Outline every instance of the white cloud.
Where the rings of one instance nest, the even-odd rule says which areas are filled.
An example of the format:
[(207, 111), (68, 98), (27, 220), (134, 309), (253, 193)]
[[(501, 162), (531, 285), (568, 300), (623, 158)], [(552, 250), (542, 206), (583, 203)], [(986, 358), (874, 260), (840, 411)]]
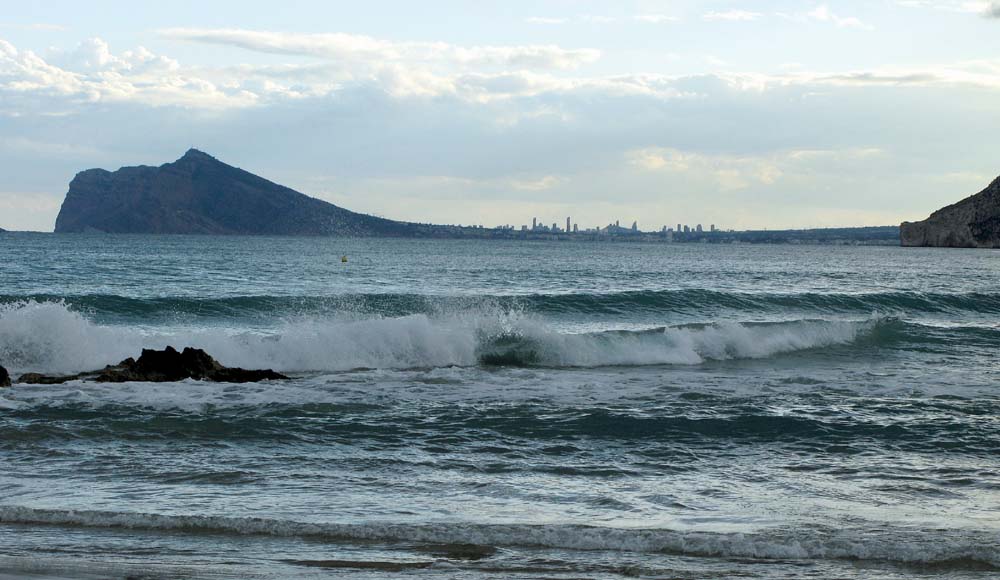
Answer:
[(790, 157), (786, 155), (778, 157), (716, 155), (708, 155), (668, 148), (657, 147), (639, 149), (628, 152), (626, 157), (631, 165), (646, 171), (690, 174), (692, 178), (711, 181), (720, 191), (735, 191), (745, 189), (753, 185), (773, 185), (785, 174), (779, 165)]
[(556, 186), (562, 181), (559, 177), (551, 175), (547, 175), (537, 179), (528, 180), (518, 179), (513, 179), (510, 183), (513, 188), (524, 191), (541, 191), (550, 189)]
[[(238, 89), (229, 90), (210, 81), (180, 70), (180, 65), (172, 59), (157, 56), (143, 48), (114, 55), (103, 40), (96, 38), (84, 42), (72, 52), (55, 54), (52, 59), (63, 62), (61, 67), (50, 63), (33, 52), (20, 50), (0, 38), (0, 95), (6, 100), (34, 107), (46, 105), (35, 101), (37, 96), (61, 97), (67, 104), (93, 102), (132, 102), (150, 105), (173, 105), (208, 108), (222, 108), (252, 104), (257, 96)], [(36, 111), (43, 114), (53, 112), (44, 108)]]
[(106, 71), (140, 73), (167, 73), (177, 71), (180, 67), (176, 60), (154, 54), (144, 47), (140, 46), (134, 50), (126, 51), (119, 55), (113, 54), (107, 42), (100, 38), (91, 38), (82, 42), (70, 53), (52, 50), (47, 58), (55, 64), (72, 71), (81, 72)]
[(996, 0), (896, 0), (897, 5), (913, 8), (926, 8), (952, 12), (979, 14), (980, 15), (987, 18), (1000, 18), (1000, 1)]
[(795, 82), (853, 86), (965, 86), (992, 89), (1000, 89), (1000, 60), (995, 61), (969, 61), (947, 64), (931, 65), (919, 68), (911, 67), (884, 68), (866, 71), (856, 71), (837, 73), (800, 73), (788, 76)]
[(807, 13), (807, 17), (820, 22), (829, 22), (834, 24), (839, 27), (846, 27), (866, 29), (871, 29), (871, 27), (856, 17), (844, 17), (832, 12), (828, 6), (824, 4), (818, 6), (811, 11)]
[(821, 4), (806, 12), (794, 13), (776, 13), (775, 15), (781, 18), (792, 21), (801, 22), (810, 22), (829, 23), (841, 28), (852, 28), (864, 30), (874, 30), (872, 26), (856, 17), (850, 16), (843, 16), (834, 12), (825, 4)]
[(0, 29), (11, 29), (32, 32), (63, 32), (68, 30), (68, 27), (58, 24), (46, 22), (34, 22), (36, 23), (22, 24), (12, 24), (0, 23)]
[(84, 89), (84, 83), (77, 75), (50, 65), (31, 51), (20, 51), (8, 42), (0, 39), (0, 87), (8, 92), (31, 92), (36, 91), (54, 94), (72, 94), (80, 92)]
[(464, 47), (441, 42), (393, 42), (362, 35), (339, 33), (309, 34), (227, 29), (174, 28), (162, 30), (158, 33), (166, 38), (207, 44), (233, 46), (258, 52), (313, 57), (351, 63), (412, 63), (441, 64), (466, 67), (495, 66), (511, 66), (538, 69), (572, 69), (596, 61), (600, 56), (600, 51), (593, 49), (564, 49), (555, 45), (477, 46)]
[[(480, 57), (463, 55), (461, 50), (448, 48), (450, 66), (392, 61), (329, 62), (275, 65), (243, 65), (220, 68), (182, 66), (179, 62), (141, 47), (116, 54), (101, 38), (87, 40), (71, 51), (53, 51), (47, 60), (0, 39), (0, 115), (68, 113), (81, 103), (112, 102), (222, 110), (335, 94), (353, 86), (371, 86), (397, 98), (451, 97), (474, 103), (542, 97), (561, 99), (571, 95), (592, 95), (613, 98), (644, 96), (663, 100), (700, 98), (698, 92), (685, 89), (686, 77), (657, 74), (636, 74), (613, 76), (563, 76), (550, 71), (532, 71), (530, 66), (491, 72), (486, 68), (461, 65)], [(759, 92), (790, 85), (875, 86), (970, 86), (1000, 89), (1000, 60), (978, 60), (922, 67), (892, 68), (852, 71), (808, 71), (801, 67), (785, 69), (781, 74), (719, 73), (712, 75), (736, 90)], [(532, 61), (536, 58), (522, 47), (500, 58), (508, 62)], [(498, 121), (521, 118), (530, 111), (506, 112)], [(384, 46), (381, 42), (371, 38), (363, 46)], [(726, 67), (726, 62), (709, 58), (715, 67)], [(51, 100), (39, 101), (41, 95)]]
[(728, 11), (712, 11), (704, 14), (703, 19), (707, 21), (754, 21), (762, 17), (761, 13), (743, 10), (730, 10)]
[(674, 174), (688, 174), (695, 178), (712, 180), (719, 189), (726, 191), (745, 189), (753, 185), (771, 186), (787, 175), (803, 175), (819, 170), (876, 162), (887, 153), (882, 148), (868, 147), (837, 149), (793, 149), (762, 155), (707, 154), (662, 147), (633, 149), (625, 154), (629, 166), (648, 172)]

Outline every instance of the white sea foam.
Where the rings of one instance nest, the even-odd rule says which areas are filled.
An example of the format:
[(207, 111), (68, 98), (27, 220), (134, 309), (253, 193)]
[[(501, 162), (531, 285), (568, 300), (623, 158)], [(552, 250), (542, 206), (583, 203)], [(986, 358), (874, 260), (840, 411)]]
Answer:
[(13, 371), (73, 372), (98, 368), (138, 354), (141, 348), (190, 347), (203, 348), (226, 365), (255, 368), (268, 367), (287, 372), (338, 371), (362, 368), (389, 369), (477, 365), (486, 356), (519, 363), (549, 366), (588, 367), (619, 365), (696, 365), (708, 360), (762, 358), (784, 353), (850, 343), (877, 324), (877, 320), (857, 321), (804, 321), (759, 325), (729, 323), (641, 332), (561, 333), (543, 320), (489, 310), (476, 310), (432, 317), (421, 314), (395, 318), (315, 318), (283, 322), (270, 332), (245, 331), (223, 328), (165, 328), (150, 330), (98, 324), (58, 302), (28, 302), (0, 305), (0, 361)]
[(992, 532), (955, 529), (926, 530), (882, 527), (833, 530), (811, 528), (766, 530), (753, 533), (720, 533), (686, 530), (621, 528), (562, 524), (531, 525), (521, 524), (444, 523), (412, 524), (378, 522), (345, 524), (301, 522), (281, 519), (40, 509), (18, 506), (0, 506), (0, 523), (52, 525), (289, 537), (308, 537), (347, 541), (390, 541), (518, 547), (535, 547), (580, 550), (598, 550), (647, 553), (666, 552), (706, 556), (743, 557), (770, 559), (853, 559), (932, 563), (970, 560), (1000, 567), (1000, 545)]
[(13, 371), (32, 370), (44, 370), (50, 372), (68, 372), (93, 369), (134, 354), (134, 347), (143, 339), (140, 333), (124, 328), (111, 327), (94, 324), (81, 314), (71, 310), (62, 302), (46, 302), (24, 301), (0, 305), (0, 363)]
[(710, 360), (764, 358), (778, 354), (853, 342), (859, 334), (872, 326), (872, 322), (828, 321), (801, 321), (783, 324), (748, 326), (730, 322), (694, 328), (668, 328), (660, 332), (603, 333), (595, 334), (558, 334), (536, 325), (526, 325), (520, 330), (538, 346), (538, 363), (556, 366), (573, 366), (646, 365), (663, 364), (694, 365)]

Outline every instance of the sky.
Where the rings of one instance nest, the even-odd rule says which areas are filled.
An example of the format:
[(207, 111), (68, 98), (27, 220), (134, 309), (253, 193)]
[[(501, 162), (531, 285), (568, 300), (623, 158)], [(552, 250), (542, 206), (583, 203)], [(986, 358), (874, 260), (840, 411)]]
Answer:
[(568, 215), (583, 228), (636, 220), (646, 230), (683, 223), (741, 229), (884, 225), (925, 218), (931, 211), (981, 190), (1000, 173), (1000, 1), (932, 0), (648, 0), (607, 2), (576, 0), (436, 1), (173, 1), (169, 3), (47, 0), (43, 2), (5, 2), (0, 14), (0, 229), (51, 231), (70, 179), (85, 168), (167, 164), (192, 147), (281, 184), (356, 211), (409, 221), (487, 225), (564, 222)]

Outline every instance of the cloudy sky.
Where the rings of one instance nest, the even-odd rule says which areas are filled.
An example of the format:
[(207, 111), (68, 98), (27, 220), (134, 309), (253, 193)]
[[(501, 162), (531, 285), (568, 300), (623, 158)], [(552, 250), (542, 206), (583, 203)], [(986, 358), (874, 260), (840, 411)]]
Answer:
[(85, 168), (166, 163), (194, 147), (282, 184), (355, 210), (406, 220), (488, 225), (563, 221), (569, 214), (584, 227), (636, 220), (647, 230), (680, 222), (751, 228), (881, 225), (925, 217), (932, 210), (980, 190), (1000, 173), (1000, 2), (953, 0), (653, 0), (602, 2), (580, 0), (283, 2), (180, 0), (164, 3), (47, 1), (8, 3), (0, 14), (0, 228), (50, 231), (71, 177)]

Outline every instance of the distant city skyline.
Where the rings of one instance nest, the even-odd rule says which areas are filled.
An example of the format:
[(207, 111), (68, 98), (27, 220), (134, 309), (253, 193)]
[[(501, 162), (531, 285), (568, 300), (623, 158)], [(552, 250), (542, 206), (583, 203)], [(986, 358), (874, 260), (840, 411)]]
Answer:
[(524, 215), (574, 216), (574, 222), (594, 227), (610, 215), (639, 216), (648, 224), (676, 224), (679, 215), (741, 229), (884, 225), (925, 218), (931, 211), (982, 190), (1000, 171), (994, 137), (1000, 133), (1000, 1), (641, 0), (626, 2), (518, 0), (503, 3), (399, 2), (338, 3), (291, 0), (282, 3), (178, 0), (169, 4), (53, 0), (5, 5), (0, 26), (0, 228), (51, 230), (69, 182), (78, 170), (171, 162), (192, 146), (289, 187), (352, 210), (410, 222), (523, 224)]
[(714, 232), (723, 231), (714, 224), (710, 224), (706, 231), (701, 223), (690, 226), (678, 223), (676, 228), (664, 224), (646, 230), (640, 229), (638, 220), (633, 220), (631, 227), (625, 228), (620, 225), (621, 220), (617, 219), (605, 225), (595, 225), (591, 227), (584, 225), (581, 230), (579, 223), (572, 221), (572, 216), (566, 216), (565, 221), (565, 227), (559, 227), (557, 222), (553, 222), (548, 226), (544, 220), (540, 220), (537, 216), (532, 218), (531, 225), (525, 224), (518, 226), (511, 224), (500, 224), (486, 227), (499, 230), (507, 229), (512, 230), (539, 232), (570, 233), (591, 233), (618, 229), (644, 233), (693, 231), (698, 232)]

